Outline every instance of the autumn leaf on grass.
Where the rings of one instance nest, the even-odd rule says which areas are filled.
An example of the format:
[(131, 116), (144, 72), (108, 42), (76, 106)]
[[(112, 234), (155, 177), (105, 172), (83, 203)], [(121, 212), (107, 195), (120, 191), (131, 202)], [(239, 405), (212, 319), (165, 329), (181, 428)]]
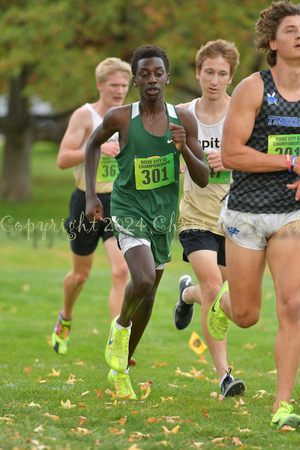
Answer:
[(110, 427), (108, 428), (112, 434), (117, 435), (123, 435), (125, 434), (125, 430), (124, 429), (118, 430), (119, 429), (115, 426), (116, 427)]
[(247, 428), (243, 429), (242, 429), (239, 427), (237, 427), (237, 430), (242, 433), (247, 432), (251, 432), (251, 430)]
[(83, 392), (80, 396), (81, 397), (85, 396), (86, 395), (90, 392), (88, 391)]
[(259, 390), (256, 395), (251, 398), (254, 399), (260, 399), (264, 397), (262, 396), (268, 393), (264, 390)]
[(103, 388), (100, 388), (100, 390), (97, 390), (95, 389), (97, 397), (98, 398), (102, 399), (103, 397), (102, 393), (101, 392)]
[(202, 375), (202, 373), (204, 369), (202, 369), (199, 371), (197, 371), (193, 366), (192, 369), (190, 372), (194, 377), (201, 377)]
[(50, 376), (56, 377), (60, 376), (61, 370), (60, 368), (57, 372), (53, 367), (52, 369), (52, 373), (48, 374), (47, 376), (51, 377)]
[(284, 426), (278, 431), (282, 433), (289, 431), (296, 431), (296, 428), (291, 427), (287, 425)]
[(157, 423), (161, 421), (161, 419), (159, 418), (151, 417), (147, 419), (147, 422), (150, 423)]
[(78, 427), (75, 429), (70, 429), (71, 432), (82, 435), (88, 434), (92, 434), (93, 433), (85, 428)]
[(64, 403), (65, 402), (61, 401), (62, 408), (65, 409), (72, 409), (76, 407), (76, 405), (72, 405), (70, 400), (68, 398), (67, 401)]
[(36, 407), (40, 408), (42, 407), (38, 404), (34, 404), (36, 403), (32, 402), (29, 404), (26, 403), (26, 404), (22, 406), (25, 406), (27, 404), (27, 406), (32, 407)]
[(138, 432), (134, 432), (130, 433), (130, 438), (129, 436), (128, 442), (137, 442), (141, 440), (143, 438), (150, 438), (150, 434), (145, 434)]
[(276, 369), (272, 371), (269, 371), (268, 374), (277, 374), (277, 369)]
[(242, 446), (243, 446), (243, 444), (239, 439), (238, 437), (233, 437), (232, 440), (233, 443), (237, 446), (237, 445)]
[(50, 418), (54, 420), (61, 420), (59, 416), (48, 413), (44, 413), (46, 414), (43, 414), (43, 416)]
[(166, 362), (162, 363), (160, 363), (156, 361), (155, 362), (154, 366), (151, 367), (153, 368), (158, 367), (167, 366), (167, 363)]
[(203, 415), (208, 418), (210, 417), (204, 408), (200, 407), (203, 411)]
[(76, 379), (76, 376), (71, 374), (69, 374), (68, 381), (67, 379), (66, 384), (72, 384), (72, 386), (75, 382), (80, 381), (84, 381), (80, 379)]
[(180, 418), (180, 416), (162, 416), (162, 418), (167, 419), (165, 420), (169, 423), (174, 423), (176, 418), (177, 419), (179, 420)]
[(32, 371), (31, 370), (30, 366), (26, 366), (24, 369), (24, 372), (28, 373)]
[(10, 417), (9, 417), (3, 416), (5, 417), (0, 417), (0, 423), (1, 421), (11, 425), (13, 420), (15, 420)]
[(251, 350), (257, 346), (257, 344), (253, 344), (249, 343), (245, 345), (244, 344), (244, 348), (250, 349)]
[(178, 366), (177, 369), (175, 371), (176, 374), (181, 375), (188, 377), (192, 377), (194, 376), (190, 373), (182, 372), (180, 368)]
[(147, 398), (151, 391), (152, 380), (148, 381), (150, 382), (140, 383), (139, 382), (141, 391), (146, 391), (142, 393), (141, 400), (143, 400)]
[(213, 391), (215, 392), (211, 392), (210, 397), (215, 398), (219, 397), (218, 396), (217, 392)]
[(79, 416), (80, 422), (80, 426), (81, 426), (86, 422), (87, 418), (83, 416)]
[(175, 426), (172, 430), (168, 430), (167, 427), (163, 426), (162, 427), (165, 434), (165, 435), (172, 434), (177, 434), (180, 428), (180, 426), (179, 425)]
[(204, 442), (197, 442), (192, 439), (191, 442), (192, 440), (192, 445), (189, 447), (194, 448), (200, 448), (203, 444), (204, 446)]
[(81, 361), (77, 362), (75, 362), (74, 365), (81, 366), (85, 366), (85, 363)]
[(162, 402), (167, 401), (174, 401), (173, 397), (169, 397), (167, 398), (161, 397)]
[(200, 357), (198, 361), (198, 362), (203, 364), (207, 364), (206, 358), (205, 355), (200, 355)]
[(227, 439), (227, 437), (218, 437), (220, 438), (215, 438), (211, 440), (211, 443), (214, 443), (219, 444), (223, 442), (223, 441)]
[(45, 431), (45, 430), (42, 425), (40, 425), (33, 430), (33, 431), (37, 433)]
[(240, 400), (238, 401), (233, 398), (232, 398), (235, 403), (235, 408), (237, 408), (241, 405), (244, 405), (245, 404), (242, 398), (238, 399)]

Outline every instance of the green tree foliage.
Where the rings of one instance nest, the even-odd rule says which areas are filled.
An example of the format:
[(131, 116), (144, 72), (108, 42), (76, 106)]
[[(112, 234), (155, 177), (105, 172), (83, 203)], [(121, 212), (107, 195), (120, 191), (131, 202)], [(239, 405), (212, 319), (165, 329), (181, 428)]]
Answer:
[[(129, 62), (135, 49), (141, 45), (154, 42), (165, 49), (171, 61), (171, 82), (167, 92), (167, 100), (175, 103), (189, 100), (200, 93), (195, 79), (194, 60), (197, 49), (209, 40), (221, 38), (235, 42), (241, 54), (241, 62), (233, 86), (252, 71), (260, 69), (265, 59), (256, 53), (253, 41), (255, 26), (260, 11), (270, 5), (262, 0), (195, 0), (174, 2), (170, 0), (130, 0), (89, 0), (85, 2), (81, 0), (2, 0), (0, 20), (0, 92), (8, 96), (9, 111), (6, 117), (0, 118), (0, 125), (5, 137), (2, 184), (2, 195), (8, 199), (25, 198), (30, 195), (30, 147), (33, 141), (40, 138), (36, 117), (30, 113), (30, 102), (34, 95), (39, 95), (42, 100), (50, 102), (56, 114), (64, 115), (86, 101), (94, 101), (97, 96), (95, 88), (94, 71), (97, 64), (107, 56), (118, 56)], [(137, 98), (137, 94), (132, 88), (126, 100), (130, 101)], [(16, 168), (16, 157), (21, 162)], [(49, 139), (56, 138), (51, 134)]]

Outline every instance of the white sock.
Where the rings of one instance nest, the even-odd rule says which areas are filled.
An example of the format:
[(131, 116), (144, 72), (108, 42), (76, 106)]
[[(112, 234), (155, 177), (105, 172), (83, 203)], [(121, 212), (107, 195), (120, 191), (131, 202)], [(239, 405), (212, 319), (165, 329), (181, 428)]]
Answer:
[(130, 327), (131, 329), (132, 323), (131, 321), (129, 327), (125, 327), (121, 326), (116, 320), (115, 324), (117, 329), (121, 330), (122, 329), (128, 329), (129, 331)]
[(182, 291), (182, 296), (181, 297), (183, 302), (187, 304), (191, 304), (191, 303), (186, 301), (184, 297), (184, 295), (186, 291), (188, 288), (185, 288), (183, 292)]
[[(118, 375), (119, 372), (113, 369), (113, 375)], [(121, 372), (121, 373), (128, 374), (129, 372), (129, 368), (127, 368), (125, 372)]]

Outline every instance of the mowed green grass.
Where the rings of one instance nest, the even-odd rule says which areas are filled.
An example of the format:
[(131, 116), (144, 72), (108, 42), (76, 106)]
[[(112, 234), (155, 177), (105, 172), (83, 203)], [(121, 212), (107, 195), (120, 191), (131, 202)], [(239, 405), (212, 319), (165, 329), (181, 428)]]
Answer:
[[(276, 382), (273, 346), (277, 328), (275, 294), (270, 274), (265, 274), (261, 318), (258, 324), (245, 331), (232, 324), (228, 336), (228, 360), (235, 376), (245, 381), (247, 389), (243, 398), (219, 400), (219, 389), (213, 364), (208, 350), (200, 357), (189, 348), (188, 343), (193, 330), (201, 337), (200, 308), (197, 304), (192, 324), (184, 331), (176, 331), (173, 322), (173, 309), (178, 297), (178, 278), (186, 272), (194, 278), (190, 266), (181, 260), (181, 247), (176, 236), (173, 242), (173, 259), (166, 269), (160, 286), (151, 320), (136, 352), (137, 365), (130, 370), (132, 384), (138, 398), (136, 402), (116, 401), (106, 378), (109, 369), (104, 359), (104, 351), (110, 324), (107, 299), (110, 288), (110, 271), (101, 243), (98, 248), (92, 273), (76, 305), (69, 350), (66, 356), (57, 355), (48, 343), (62, 300), (62, 280), (71, 266), (71, 255), (65, 233), (58, 226), (67, 217), (68, 203), (73, 186), (72, 171), (59, 171), (56, 166), (56, 149), (46, 145), (34, 149), (33, 156), (34, 197), (25, 205), (9, 205), (1, 203), (0, 246), (1, 250), (0, 271), (0, 449), (151, 449), (220, 448), (299, 448), (299, 431), (278, 432), (270, 429), (270, 422)], [(298, 377), (294, 390), (295, 412), (300, 413), (298, 404), (300, 389)], [(57, 229), (45, 231), (45, 223), (57, 223)], [(143, 387), (148, 387), (149, 395), (143, 400)]]

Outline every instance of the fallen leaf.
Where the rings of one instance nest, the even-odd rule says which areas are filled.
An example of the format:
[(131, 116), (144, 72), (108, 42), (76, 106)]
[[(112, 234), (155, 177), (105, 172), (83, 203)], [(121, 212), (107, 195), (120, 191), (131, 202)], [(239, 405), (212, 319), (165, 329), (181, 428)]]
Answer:
[(198, 361), (198, 362), (203, 364), (207, 364), (206, 358), (205, 355), (201, 355)]
[(83, 408), (87, 408), (87, 406), (83, 403), (78, 403), (78, 406)]
[(239, 439), (238, 437), (234, 437), (233, 436), (232, 441), (236, 446), (239, 445), (243, 445), (243, 444)]
[(287, 425), (286, 425), (282, 427), (279, 431), (283, 433), (283, 432), (290, 431), (296, 431), (296, 428), (291, 427)]
[(76, 407), (76, 405), (72, 405), (70, 400), (68, 398), (67, 401), (64, 403), (65, 402), (61, 401), (62, 408), (65, 409), (71, 409)]
[(180, 426), (178, 425), (176, 426), (171, 430), (169, 430), (164, 426), (162, 426), (163, 429), (165, 434), (167, 435), (172, 433), (173, 434), (177, 434), (180, 428)]
[(49, 376), (58, 377), (60, 375), (61, 371), (61, 370), (60, 368), (57, 372), (53, 367), (52, 369), (52, 373), (48, 374), (47, 376), (51, 377)]
[(83, 392), (80, 396), (81, 397), (86, 395), (90, 392), (88, 391)]
[(251, 430), (247, 428), (243, 429), (240, 429), (240, 427), (237, 427), (237, 430), (240, 432), (251, 432)]
[(140, 387), (141, 391), (145, 391), (147, 392), (143, 392), (142, 397), (141, 395), (141, 400), (142, 400), (146, 399), (149, 395), (151, 391), (151, 387), (150, 386), (152, 385), (152, 381), (148, 381), (150, 382), (142, 383)]
[(208, 418), (210, 417), (204, 408), (200, 407), (203, 411), (203, 415)]
[(211, 392), (210, 397), (215, 398), (218, 396), (217, 392)]
[(31, 370), (30, 366), (28, 366), (24, 368), (24, 372), (28, 373), (32, 371)]
[(204, 369), (202, 369), (199, 371), (197, 371), (193, 366), (192, 369), (190, 373), (195, 377), (199, 377), (201, 376)]
[(151, 367), (153, 368), (158, 367), (167, 366), (167, 363), (166, 362), (162, 363), (160, 363), (156, 361), (155, 362), (154, 366)]
[(103, 394), (102, 396), (101, 392), (103, 388), (100, 388), (100, 390), (97, 390), (95, 389), (97, 397), (98, 398), (102, 399), (103, 398)]
[(130, 442), (137, 442), (141, 440), (141, 439), (145, 437), (146, 438), (150, 438), (150, 434), (145, 434), (138, 432), (132, 432), (128, 440)]
[(42, 407), (38, 404), (33, 403), (35, 402), (32, 402), (26, 406), (32, 407), (36, 407), (40, 408)]
[(82, 425), (86, 422), (87, 418), (83, 416), (79, 416), (80, 420), (80, 425)]
[(75, 362), (74, 365), (81, 366), (85, 366), (85, 363), (81, 361), (77, 362)]
[(33, 430), (33, 431), (39, 433), (37, 432), (41, 432), (45, 431), (45, 430), (42, 425), (40, 425)]
[(169, 397), (167, 398), (161, 397), (162, 402), (167, 401), (174, 401), (173, 397)]
[(165, 420), (169, 423), (174, 423), (175, 421), (175, 419), (180, 419), (180, 416), (162, 416), (162, 418), (167, 419)]
[(54, 420), (61, 420), (59, 416), (48, 413), (46, 413), (42, 415), (50, 418)]
[(86, 428), (77, 427), (76, 429), (71, 429), (70, 431), (81, 435), (92, 434), (92, 432), (91, 431), (86, 429)]
[(192, 377), (192, 374), (184, 372), (183, 373), (179, 367), (177, 367), (177, 369), (175, 371), (176, 374), (188, 377)]
[(257, 344), (253, 344), (247, 343), (249, 344), (244, 345), (244, 348), (250, 349), (251, 350), (257, 346)]
[(110, 430), (112, 434), (117, 435), (121, 435), (125, 434), (125, 430), (124, 429), (118, 430), (118, 428), (117, 427), (113, 427), (109, 428), (111, 427), (107, 428)]

